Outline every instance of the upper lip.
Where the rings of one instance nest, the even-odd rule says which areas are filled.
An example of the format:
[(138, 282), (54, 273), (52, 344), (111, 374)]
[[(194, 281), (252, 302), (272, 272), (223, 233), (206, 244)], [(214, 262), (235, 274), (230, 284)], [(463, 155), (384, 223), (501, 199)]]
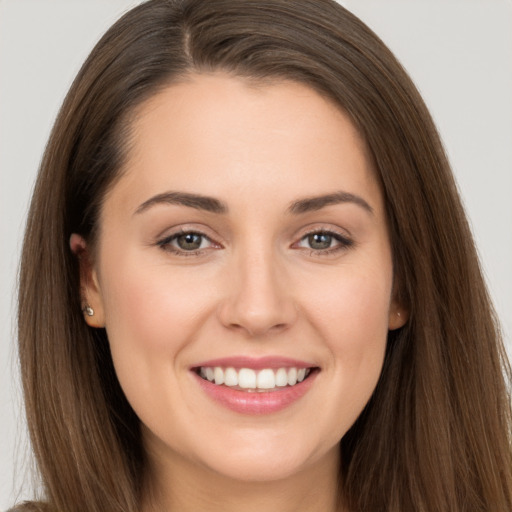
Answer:
[(293, 367), (300, 369), (301, 368), (312, 368), (318, 366), (309, 362), (281, 356), (266, 356), (262, 357), (240, 356), (232, 356), (223, 358), (213, 359), (201, 362), (192, 366), (193, 369), (201, 367), (220, 367), (247, 368), (256, 370), (269, 368), (270, 369), (288, 368)]

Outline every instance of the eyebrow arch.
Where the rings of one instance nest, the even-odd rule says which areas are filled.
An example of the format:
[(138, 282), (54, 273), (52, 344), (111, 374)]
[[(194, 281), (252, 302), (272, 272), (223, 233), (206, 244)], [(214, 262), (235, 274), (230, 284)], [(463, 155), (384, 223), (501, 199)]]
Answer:
[(135, 213), (139, 214), (147, 210), (151, 207), (160, 204), (171, 204), (180, 205), (217, 214), (225, 214), (228, 210), (227, 206), (222, 202), (215, 198), (201, 195), (174, 191), (170, 191), (156, 195), (150, 198), (143, 203), (136, 209)]
[(352, 203), (361, 207), (369, 213), (373, 215), (375, 210), (362, 197), (343, 191), (339, 191), (334, 193), (306, 198), (293, 202), (288, 209), (289, 213), (296, 214), (301, 214), (322, 209), (327, 206), (332, 205), (346, 203)]

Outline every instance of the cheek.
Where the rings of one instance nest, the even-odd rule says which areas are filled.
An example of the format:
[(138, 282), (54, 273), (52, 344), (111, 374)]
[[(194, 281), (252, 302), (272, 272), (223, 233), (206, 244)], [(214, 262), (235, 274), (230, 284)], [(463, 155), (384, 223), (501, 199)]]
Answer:
[(132, 407), (141, 419), (154, 427), (165, 425), (171, 430), (176, 428), (176, 419), (171, 411), (182, 410), (188, 406), (180, 400), (180, 373), (184, 366), (184, 355), (186, 347), (193, 343), (212, 302), (207, 287), (198, 288), (198, 277), (188, 272), (173, 272), (167, 265), (144, 265), (140, 258), (124, 254), (123, 258), (112, 259), (115, 263), (104, 267), (104, 275), (109, 277), (102, 284), (106, 321), (106, 328), (114, 365), (119, 382)]
[[(309, 312), (309, 323), (320, 336), (330, 352), (330, 369), (336, 380), (336, 385), (333, 394), (338, 393), (338, 400), (332, 402), (333, 414), (343, 414), (348, 421), (347, 427), (355, 420), (369, 399), (376, 385), (382, 369), (387, 341), (389, 311), (392, 286), (392, 271), (390, 263), (381, 268), (377, 266), (345, 273), (336, 281), (338, 285), (320, 288), (316, 286), (310, 286), (308, 292), (316, 300), (310, 303)], [(343, 406), (343, 411), (338, 410)]]
[[(166, 264), (147, 265), (136, 255), (126, 254), (122, 257), (111, 259), (112, 264), (104, 265), (104, 275), (108, 277), (102, 284), (107, 331), (113, 360), (118, 378), (125, 393), (136, 410), (143, 410), (157, 400), (154, 390), (162, 388), (162, 382), (170, 390), (176, 385), (177, 369), (183, 366), (183, 350), (194, 340), (211, 301), (208, 295), (208, 287), (200, 287), (190, 272), (173, 272)], [(161, 404), (153, 403), (153, 409), (161, 411)]]
[(176, 350), (179, 343), (176, 334), (180, 334), (179, 338), (186, 338), (193, 334), (192, 329), (203, 315), (210, 299), (207, 287), (199, 287), (190, 273), (172, 272), (166, 265), (145, 266), (136, 262), (124, 264), (121, 262), (113, 268), (107, 271), (108, 279), (104, 287), (108, 292), (104, 297), (107, 329), (114, 344), (120, 339), (125, 343), (131, 340), (135, 344), (140, 344), (146, 350)]
[(344, 346), (348, 348), (364, 348), (367, 343), (380, 340), (387, 335), (389, 312), (392, 288), (392, 274), (391, 265), (377, 265), (372, 265), (342, 269), (339, 275), (329, 276), (329, 280), (317, 280), (308, 283), (307, 294), (310, 298), (307, 309), (311, 315), (311, 322), (334, 343), (333, 348), (337, 347), (342, 351)]

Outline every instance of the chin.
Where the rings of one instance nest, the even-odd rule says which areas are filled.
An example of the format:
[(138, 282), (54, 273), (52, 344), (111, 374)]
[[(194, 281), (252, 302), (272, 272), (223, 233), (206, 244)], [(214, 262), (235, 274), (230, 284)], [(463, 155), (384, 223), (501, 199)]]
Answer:
[(222, 464), (212, 464), (210, 467), (215, 473), (229, 479), (245, 483), (270, 482), (275, 482), (289, 478), (305, 470), (311, 462), (300, 459), (295, 459), (291, 456), (283, 457), (268, 457), (262, 456), (249, 458), (238, 456), (233, 456), (222, 462)]
[(215, 473), (230, 479), (242, 482), (268, 482), (284, 480), (307, 470), (321, 460), (331, 457), (337, 462), (339, 451), (339, 443), (335, 443), (335, 446), (321, 445), (310, 443), (303, 439), (293, 439), (293, 435), (283, 439), (274, 439), (254, 433), (252, 441), (243, 443), (232, 442), (230, 448), (226, 448), (226, 443), (214, 443), (216, 448), (212, 451), (208, 450), (203, 451), (201, 463)]

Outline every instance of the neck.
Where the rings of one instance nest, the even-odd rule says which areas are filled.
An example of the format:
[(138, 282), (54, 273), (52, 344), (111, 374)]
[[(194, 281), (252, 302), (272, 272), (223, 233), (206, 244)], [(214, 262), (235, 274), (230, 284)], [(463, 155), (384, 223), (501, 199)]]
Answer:
[(335, 450), (303, 470), (288, 477), (275, 481), (247, 481), (233, 479), (217, 473), (207, 468), (199, 466), (175, 453), (167, 461), (151, 460), (148, 475), (147, 491), (143, 508), (144, 512), (178, 511), (183, 512), (196, 512), (200, 510), (204, 512), (259, 512), (263, 510), (278, 510), (282, 512), (342, 512), (338, 502), (339, 468), (339, 450)]

